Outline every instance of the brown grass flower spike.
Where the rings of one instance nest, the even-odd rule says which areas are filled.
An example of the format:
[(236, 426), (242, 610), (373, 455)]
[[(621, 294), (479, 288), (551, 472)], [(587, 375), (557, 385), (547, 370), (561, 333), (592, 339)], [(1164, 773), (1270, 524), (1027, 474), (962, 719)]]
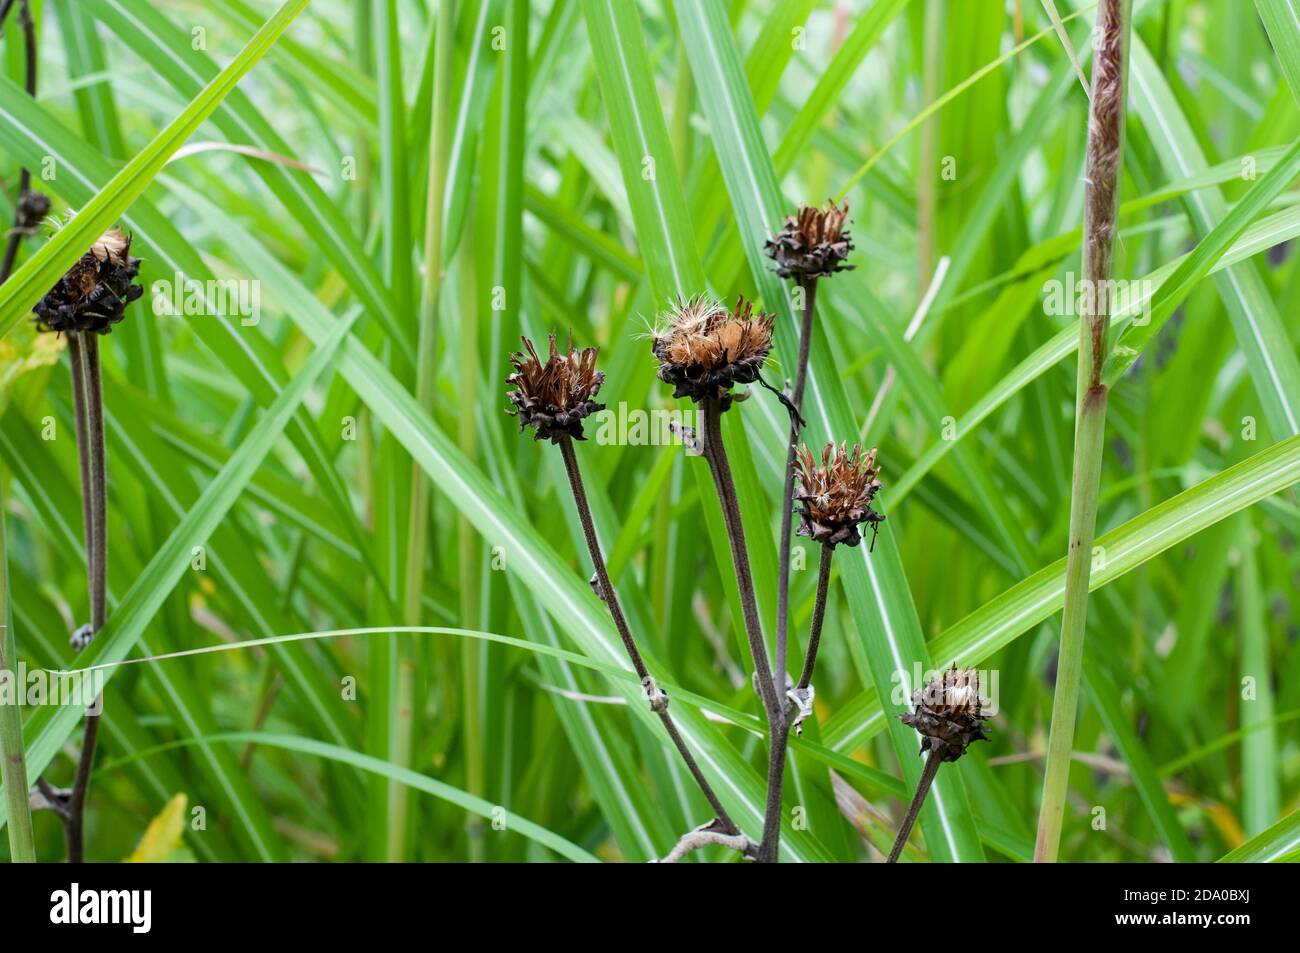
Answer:
[(667, 325), (655, 335), (652, 351), (660, 363), (658, 375), (661, 380), (674, 386), (674, 397), (688, 397), (697, 402), (710, 398), (720, 399), (725, 410), (736, 397), (730, 393), (733, 385), (755, 383), (772, 346), (773, 315), (760, 312), (755, 314), (751, 303), (740, 297), (732, 311), (704, 297), (698, 297), (681, 303), (667, 315)]
[(845, 262), (854, 245), (846, 225), (849, 208), (847, 201), (841, 209), (833, 200), (829, 200), (825, 209), (802, 205), (795, 216), (787, 217), (785, 227), (764, 245), (766, 252), (776, 263), (776, 272), (780, 278), (793, 278), (803, 281), (830, 275), (842, 270), (849, 270), (853, 267)]
[(801, 504), (798, 534), (831, 546), (841, 543), (856, 547), (861, 541), (860, 524), (870, 523), (874, 528), (886, 518), (872, 507), (872, 502), (881, 488), (875, 448), (864, 454), (861, 445), (855, 444), (851, 451), (842, 443), (838, 449), (829, 442), (822, 451), (820, 467), (807, 446), (800, 448), (795, 464), (796, 484), (795, 499)]
[(513, 407), (506, 412), (519, 416), (521, 432), (528, 427), (535, 428), (535, 440), (548, 439), (557, 444), (566, 436), (579, 440), (584, 440), (583, 419), (605, 407), (593, 400), (604, 380), (604, 373), (595, 369), (597, 348), (574, 349), (571, 338), (565, 351), (558, 350), (555, 333), (551, 333), (549, 355), (545, 362), (540, 358), (531, 339), (521, 338), (527, 353), (514, 353), (510, 359), (516, 371), (507, 378), (507, 384), (515, 388), (507, 393)]

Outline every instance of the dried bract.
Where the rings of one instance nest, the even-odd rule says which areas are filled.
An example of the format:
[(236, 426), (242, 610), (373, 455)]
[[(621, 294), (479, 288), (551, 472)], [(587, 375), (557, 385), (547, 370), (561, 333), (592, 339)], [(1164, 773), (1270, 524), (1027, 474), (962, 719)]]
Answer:
[(733, 385), (755, 383), (772, 346), (773, 315), (762, 313), (754, 314), (752, 304), (740, 297), (733, 312), (702, 296), (682, 303), (668, 314), (666, 326), (655, 335), (652, 351), (660, 363), (658, 375), (661, 380), (674, 386), (674, 397), (688, 397), (697, 402), (709, 398), (722, 399), (725, 409), (734, 397), (729, 393)]
[(979, 686), (978, 670), (972, 669), (957, 669), (955, 665), (914, 693), (912, 701), (915, 711), (899, 715), (901, 722), (912, 727), (922, 736), (921, 751), (938, 750), (946, 763), (961, 757), (972, 742), (987, 739)]
[(507, 384), (515, 388), (506, 394), (513, 405), (507, 412), (519, 416), (521, 431), (529, 427), (535, 428), (535, 440), (548, 439), (557, 444), (566, 436), (578, 440), (584, 439), (583, 419), (605, 407), (593, 400), (604, 380), (604, 373), (595, 369), (597, 349), (592, 346), (578, 351), (570, 342), (566, 350), (560, 352), (554, 332), (549, 336), (550, 349), (548, 358), (543, 362), (530, 339), (522, 338), (527, 354), (515, 353), (509, 358), (516, 371), (507, 378)]
[(776, 272), (781, 278), (815, 279), (853, 268), (845, 262), (854, 246), (850, 235), (845, 227), (849, 208), (847, 202), (841, 209), (830, 199), (825, 209), (800, 205), (796, 216), (788, 217), (784, 228), (774, 238), (767, 241), (765, 251), (776, 263)]
[(855, 445), (850, 452), (843, 443), (838, 449), (829, 442), (822, 451), (820, 467), (806, 445), (799, 450), (795, 462), (796, 485), (795, 500), (801, 504), (798, 534), (832, 546), (840, 544), (855, 546), (861, 542), (860, 524), (869, 523), (874, 527), (886, 518), (872, 508), (872, 502), (881, 488), (875, 447), (864, 455), (860, 445)]

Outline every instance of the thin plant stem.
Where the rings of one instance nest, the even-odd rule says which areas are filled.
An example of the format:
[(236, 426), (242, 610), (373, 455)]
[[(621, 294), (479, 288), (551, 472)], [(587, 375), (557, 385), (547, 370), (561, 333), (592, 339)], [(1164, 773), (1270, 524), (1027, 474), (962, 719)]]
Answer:
[(807, 648), (803, 670), (797, 685), (798, 690), (806, 689), (810, 685), (816, 660), (825, 613), (834, 547), (824, 543), (820, 554), (819, 571), (815, 603), (810, 628), (809, 643)]
[[(27, 223), (23, 221), (23, 198), (30, 188), (31, 178), (30, 170), (25, 167), (20, 170), (20, 183), (15, 206), (14, 226), (8, 237), (2, 262), (0, 262), (0, 283), (5, 282), (12, 273), (22, 239), (27, 232)], [(18, 15), (18, 19), (23, 32), (25, 63), (25, 89), (30, 97), (35, 98), (37, 85), (37, 43), (34, 24), (28, 0), (21, 0)], [(7, 16), (14, 3), (10, 0), (0, 15), (0, 26)]]
[[(36, 860), (22, 728), (22, 714), (17, 702), (17, 656), (16, 641), (11, 623), (7, 566), (7, 532), (5, 520), (4, 474), (0, 473), (0, 677), (13, 680), (15, 704), (0, 703), (0, 781), (4, 788), (11, 861), (33, 864)], [(20, 182), (13, 229), (8, 238), (0, 268), (0, 285), (9, 279), (12, 273), (26, 224), (23, 220), (22, 199), (30, 186), (30, 171), (24, 167), (20, 173)], [(35, 97), (37, 74), (36, 37), (28, 0), (22, 0), (19, 17), (24, 36), (26, 91)], [(12, 9), (14, 0), (9, 0), (0, 11), (0, 27)]]
[(701, 415), (705, 458), (709, 466), (720, 501), (737, 580), (744, 623), (757, 677), (757, 689), (767, 714), (769, 726), (774, 731), (783, 719), (782, 707), (777, 697), (762, 632), (738, 499), (722, 435), (720, 399), (707, 397), (703, 402)]
[(790, 562), (792, 543), (792, 516), (795, 479), (794, 468), (800, 431), (798, 414), (802, 412), (802, 407), (810, 350), (817, 283), (816, 278), (800, 280), (799, 287), (803, 293), (803, 307), (798, 356), (792, 400), (796, 413), (790, 415), (790, 432), (785, 465), (778, 571), (778, 593), (775, 668), (775, 676), (782, 681), (776, 686), (779, 693), (784, 687), (783, 673), (787, 671)]
[(656, 703), (654, 683), (633, 637), (610, 579), (597, 534), (572, 439), (566, 436), (559, 441), (568, 479), (601, 595), (607, 606), (626, 652), (638, 677), (651, 697), (652, 708), (659, 717), (684, 762), (708, 801), (718, 820), (725, 828), (724, 834), (738, 836), (740, 832), (711, 786), (679, 732), (667, 709), (666, 696), (662, 705)]
[[(85, 440), (79, 444), (79, 453), (83, 459), (82, 472), (90, 478), (83, 485), (83, 513), (90, 515), (87, 530), (87, 569), (92, 636), (101, 630), (106, 620), (106, 477), (102, 391), (98, 338), (95, 334), (77, 332), (69, 337), (80, 339), (78, 350), (82, 367), (82, 386), (74, 389), (74, 403), (80, 404), (76, 412), (85, 418)], [(82, 745), (72, 788), (68, 796), (66, 826), (68, 861), (76, 864), (84, 861), (84, 813), (91, 775), (99, 725), (99, 714), (87, 712)]]
[[(444, 195), (450, 145), (451, 105), (456, 9), (455, 0), (440, 0), (436, 27), (434, 75), (424, 241), (424, 272), (419, 315), (415, 393), (418, 403), (427, 415), (433, 413), (436, 381), (437, 321), (443, 269)], [(402, 593), (404, 619), (407, 625), (419, 625), (430, 516), (430, 484), (422, 466), (412, 461), (410, 515)], [(415, 692), (415, 667), (404, 650), (398, 664), (396, 725), (394, 735), (395, 754), (401, 764), (406, 765), (411, 759), (412, 726), (402, 699), (413, 700)], [(409, 793), (405, 786), (390, 781), (388, 788), (390, 819), (387, 829), (385, 854), (389, 861), (402, 860), (406, 849)], [(477, 722), (471, 717), (466, 724)]]
[[(783, 793), (784, 767), (788, 751), (789, 734), (792, 727), (792, 708), (774, 736), (769, 755), (768, 790), (765, 812), (765, 835), (758, 852), (760, 860), (775, 862), (779, 853), (780, 815)], [(816, 600), (810, 630), (810, 638), (797, 691), (809, 688), (819, 646), (826, 604), (833, 552), (833, 546), (823, 544), (819, 562), (819, 571)]]
[(931, 749), (916, 790), (894, 844), (887, 859), (887, 863), (896, 863), (905, 846), (942, 761), (944, 749), (941, 745)]
[(4, 787), (10, 854), (13, 862), (32, 863), (36, 860), (29, 798), (24, 746), (22, 736), (22, 714), (17, 702), (17, 668), (16, 641), (10, 624), (3, 475), (0, 475), (0, 678), (9, 679), (14, 690), (14, 704), (0, 700), (0, 780)]
[(1129, 0), (1101, 0), (1098, 9), (1087, 153), (1085, 217), (1082, 255), (1085, 286), (1093, 290), (1091, 307), (1081, 316), (1078, 358), (1076, 430), (1062, 631), (1044, 782), (1034, 857), (1035, 862), (1055, 862), (1059, 854), (1081, 680), (1090, 577), (1104, 443), (1108, 390), (1102, 380), (1110, 313), (1106, 282), (1111, 274), (1125, 107), (1129, 13)]
[[(798, 286), (804, 294), (798, 356), (792, 399), (793, 411), (790, 415), (790, 430), (783, 479), (783, 495), (778, 562), (777, 627), (774, 677), (780, 681), (773, 687), (779, 698), (784, 693), (787, 675), (790, 565), (792, 545), (792, 516), (795, 479), (794, 468), (800, 431), (800, 418), (809, 358), (815, 306), (816, 278), (801, 279)], [(767, 803), (765, 809), (764, 837), (759, 849), (760, 859), (771, 862), (776, 860), (779, 848), (780, 820), (784, 773), (790, 725), (787, 717), (777, 732), (773, 733), (769, 754)]]
[(769, 730), (769, 759), (763, 832), (757, 858), (761, 862), (775, 862), (778, 856), (784, 764), (784, 746), (787, 722), (770, 667), (761, 627), (739, 503), (722, 435), (720, 399), (708, 398), (703, 401), (701, 414), (705, 457), (710, 469), (720, 501), (732, 556), (746, 632), (753, 659), (757, 689), (765, 709)]

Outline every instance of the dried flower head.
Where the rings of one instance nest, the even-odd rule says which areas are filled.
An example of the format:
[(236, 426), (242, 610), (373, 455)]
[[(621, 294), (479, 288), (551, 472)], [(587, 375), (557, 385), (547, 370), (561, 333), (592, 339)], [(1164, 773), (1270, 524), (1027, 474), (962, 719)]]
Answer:
[(667, 315), (667, 325), (655, 334), (652, 351), (660, 363), (658, 375), (661, 380), (674, 386), (674, 397), (688, 397), (697, 402), (709, 397), (722, 399), (725, 410), (732, 400), (731, 386), (756, 382), (772, 345), (773, 315), (760, 312), (755, 316), (751, 303), (740, 296), (733, 312), (702, 296), (680, 304)]
[(28, 232), (34, 232), (39, 223), (48, 215), (51, 207), (51, 200), (42, 192), (28, 188), (21, 191), (15, 210), (15, 228)]
[(801, 504), (798, 534), (832, 546), (843, 543), (854, 547), (861, 542), (860, 525), (869, 521), (874, 527), (886, 518), (873, 509), (871, 504), (881, 487), (875, 447), (865, 454), (857, 443), (850, 452), (843, 443), (838, 449), (829, 442), (822, 451), (820, 467), (806, 445), (798, 451), (794, 468), (797, 480), (795, 499)]
[(115, 227), (107, 231), (86, 251), (33, 308), (38, 329), (42, 331), (110, 333), (112, 326), (123, 319), (126, 306), (141, 296), (143, 287), (133, 283), (139, 272), (140, 260), (130, 256), (131, 237)]
[(766, 253), (775, 261), (777, 275), (783, 278), (813, 279), (853, 268), (844, 262), (853, 247), (851, 236), (845, 227), (849, 208), (847, 203), (840, 209), (833, 200), (829, 200), (825, 209), (801, 205), (796, 216), (788, 217), (783, 230), (765, 244)]
[(938, 750), (943, 761), (950, 762), (959, 759), (973, 741), (988, 739), (984, 729), (985, 719), (982, 712), (978, 670), (972, 669), (957, 669), (955, 665), (914, 693), (912, 700), (914, 712), (900, 714), (900, 721), (914, 728), (922, 737), (921, 751)]
[(590, 347), (580, 350), (573, 347), (571, 339), (565, 351), (558, 350), (555, 334), (551, 332), (549, 357), (543, 362), (530, 339), (521, 338), (528, 354), (514, 353), (509, 357), (516, 371), (507, 378), (507, 384), (516, 388), (507, 394), (514, 407), (506, 412), (519, 416), (521, 433), (527, 427), (535, 428), (535, 440), (548, 439), (558, 444), (565, 436), (583, 440), (583, 419), (605, 407), (592, 399), (598, 392), (604, 380), (604, 373), (595, 369), (597, 349)]

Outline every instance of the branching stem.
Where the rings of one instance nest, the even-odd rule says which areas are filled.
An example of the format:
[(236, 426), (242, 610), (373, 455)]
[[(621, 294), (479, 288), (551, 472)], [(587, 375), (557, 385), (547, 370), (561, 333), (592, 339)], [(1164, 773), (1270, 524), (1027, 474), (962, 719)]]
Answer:
[(653, 711), (657, 714), (680, 756), (708, 801), (723, 829), (717, 836), (743, 837), (703, 773), (669, 713), (667, 697), (658, 691), (632, 635), (611, 582), (594, 523), (572, 439), (566, 436), (559, 442), (570, 486), (601, 595), (606, 604), (635, 672), (645, 688)]

